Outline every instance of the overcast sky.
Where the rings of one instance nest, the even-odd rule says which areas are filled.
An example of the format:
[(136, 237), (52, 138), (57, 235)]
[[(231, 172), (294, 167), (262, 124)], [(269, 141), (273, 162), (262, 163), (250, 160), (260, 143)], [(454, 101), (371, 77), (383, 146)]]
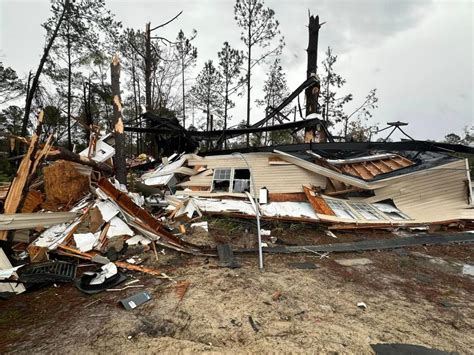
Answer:
[[(305, 79), (308, 11), (319, 15), (322, 22), (326, 22), (320, 32), (319, 59), (323, 58), (325, 50), (329, 45), (338, 56), (336, 70), (348, 80), (344, 90), (354, 95), (354, 105), (361, 102), (371, 88), (378, 88), (379, 108), (374, 111), (373, 122), (378, 122), (383, 127), (388, 122), (398, 120), (408, 122), (407, 132), (417, 139), (441, 139), (449, 132), (462, 133), (464, 126), (474, 126), (473, 91), (474, 1), (462, 1), (330, 0), (266, 0), (266, 5), (274, 9), (286, 42), (282, 57), (282, 63), (291, 92)], [(187, 34), (194, 28), (199, 32), (195, 42), (198, 49), (198, 60), (196, 71), (200, 70), (204, 62), (209, 59), (217, 60), (217, 54), (225, 40), (235, 47), (241, 47), (240, 32), (233, 17), (233, 0), (178, 0), (170, 1), (148, 0), (107, 0), (108, 7), (126, 27), (143, 28), (147, 20), (158, 26), (181, 10), (185, 11), (179, 19), (163, 29), (160, 35), (173, 39), (181, 27)], [(44, 43), (44, 31), (39, 25), (49, 17), (49, 0), (0, 0), (0, 60), (22, 75), (37, 67)], [(262, 65), (255, 70), (253, 85), (254, 99), (258, 99), (268, 66)], [(244, 101), (242, 97), (233, 111), (234, 123), (245, 118)], [(263, 117), (262, 109), (254, 107), (251, 112), (253, 123)]]

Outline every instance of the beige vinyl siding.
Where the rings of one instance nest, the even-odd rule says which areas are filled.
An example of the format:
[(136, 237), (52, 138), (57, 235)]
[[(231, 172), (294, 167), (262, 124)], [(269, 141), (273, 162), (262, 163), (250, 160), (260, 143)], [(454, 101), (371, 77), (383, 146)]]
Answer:
[(466, 183), (468, 176), (466, 169), (466, 164), (464, 160), (459, 160), (446, 164), (418, 172), (405, 175), (390, 179), (390, 185), (375, 190), (375, 196), (364, 200), (366, 202), (376, 202), (388, 199), (392, 199), (398, 208), (412, 218), (421, 222), (430, 222), (464, 218), (474, 218), (474, 210), (469, 208)]
[[(303, 192), (302, 184), (311, 184), (325, 189), (326, 184), (326, 178), (294, 165), (270, 165), (267, 159), (271, 156), (278, 156), (272, 153), (249, 153), (244, 155), (251, 168), (257, 190), (265, 186), (271, 193), (290, 193)], [(247, 168), (245, 161), (239, 156), (224, 155), (226, 156), (211, 156), (200, 159), (191, 159), (187, 162), (189, 166), (200, 165), (206, 166), (210, 169), (221, 168)], [(190, 178), (190, 181), (181, 186), (205, 186), (203, 185), (194, 185), (194, 182), (212, 184), (212, 175), (206, 179), (194, 180), (199, 176), (197, 175)]]
[(178, 184), (178, 186), (185, 187), (191, 186), (204, 187), (209, 187), (213, 184), (212, 183), (213, 174), (210, 174), (206, 171), (203, 172), (192, 176), (191, 175), (189, 180), (182, 183)]

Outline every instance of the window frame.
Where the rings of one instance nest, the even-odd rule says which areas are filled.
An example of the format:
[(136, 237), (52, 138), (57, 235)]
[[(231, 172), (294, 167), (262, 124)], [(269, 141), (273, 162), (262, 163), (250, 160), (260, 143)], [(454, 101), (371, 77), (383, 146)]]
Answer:
[[(246, 193), (244, 192), (234, 192), (235, 170), (248, 170), (249, 174), (249, 179), (236, 179), (243, 181), (248, 180), (249, 182), (249, 192), (252, 193), (253, 187), (252, 188), (251, 178), (251, 174), (252, 174), (251, 170), (247, 167), (240, 167), (236, 168), (230, 167), (220, 167), (218, 168), (214, 168), (213, 171), (213, 177), (211, 187), (211, 193)], [(215, 191), (214, 189), (214, 185), (215, 181), (229, 181), (229, 187), (228, 191)], [(223, 170), (230, 170), (230, 176), (227, 180), (227, 178), (216, 178), (216, 174), (218, 171), (222, 171)]]
[[(390, 212), (386, 212), (378, 208), (376, 205), (362, 201), (342, 200), (324, 196), (324, 199), (328, 205), (333, 211), (338, 218), (342, 218), (351, 219), (357, 221), (382, 222), (392, 221), (396, 221), (396, 222), (412, 220), (411, 218), (396, 207), (393, 208), (397, 211)], [(379, 218), (369, 218), (362, 213), (366, 210), (371, 214)], [(337, 209), (343, 210), (346, 216), (341, 216), (337, 214)], [(331, 205), (337, 205), (338, 207), (334, 207)]]

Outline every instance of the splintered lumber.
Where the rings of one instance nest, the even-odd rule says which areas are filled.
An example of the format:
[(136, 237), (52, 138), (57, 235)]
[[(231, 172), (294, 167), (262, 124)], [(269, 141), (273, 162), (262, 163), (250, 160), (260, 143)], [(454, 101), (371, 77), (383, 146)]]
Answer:
[(23, 206), (21, 210), (22, 213), (31, 213), (37, 211), (42, 203), (44, 202), (44, 197), (42, 193), (36, 190), (29, 190), (27, 194), (23, 204)]
[(46, 201), (48, 206), (61, 205), (71, 205), (78, 201), (90, 191), (90, 177), (91, 169), (78, 164), (62, 160), (60, 160), (51, 165), (46, 167), (43, 169), (44, 179), (44, 187), (46, 195)]
[[(129, 270), (133, 271), (137, 271), (156, 276), (169, 279), (170, 278), (158, 270), (137, 265), (130, 264), (126, 262), (119, 261), (115, 261), (114, 264), (118, 267)], [(64, 251), (70, 256), (78, 257), (82, 259), (91, 260), (94, 256), (93, 254), (89, 253), (82, 252), (75, 248), (61, 244), (57, 246), (59, 250)]]
[(304, 192), (308, 200), (315, 212), (319, 214), (330, 215), (334, 216), (335, 215), (334, 211), (330, 208), (326, 202), (321, 196), (317, 196), (315, 192), (308, 187), (307, 186), (303, 186)]
[[(31, 168), (34, 163), (33, 159), (34, 159), (38, 145), (39, 138), (41, 133), (44, 116), (44, 112), (41, 111), (38, 118), (38, 123), (35, 131), (31, 139), (27, 152), (23, 158), (18, 169), (15, 177), (12, 182), (4, 204), (4, 214), (11, 214), (16, 213), (21, 203), (26, 184), (31, 172)], [(0, 231), (0, 240), (6, 240), (8, 232), (4, 231)]]
[(149, 274), (160, 277), (168, 278), (163, 273), (158, 270), (145, 267), (128, 263), (126, 262), (117, 261), (113, 263), (118, 267), (129, 270), (134, 271), (142, 272), (148, 274)]
[[(72, 152), (67, 149), (63, 147), (59, 147), (51, 146), (48, 150), (45, 159), (49, 161), (64, 160), (70, 161), (91, 167), (95, 170), (108, 174), (113, 174), (113, 168), (109, 165), (105, 163), (96, 161), (86, 156), (83, 156), (76, 153)], [(30, 144), (31, 140), (26, 138), (13, 135), (7, 135), (13, 140), (15, 140), (25, 144)], [(39, 146), (43, 148), (47, 145), (44, 144)]]
[(92, 167), (95, 170), (103, 172), (107, 174), (113, 174), (113, 168), (109, 165), (105, 163), (98, 162), (86, 156), (83, 156), (72, 152), (62, 147), (55, 147), (50, 150), (46, 159), (50, 161), (59, 160), (65, 160), (73, 162)]
[(118, 190), (105, 178), (101, 178), (98, 183), (98, 185), (102, 191), (108, 195), (120, 208), (130, 215), (141, 221), (158, 235), (166, 240), (170, 243), (184, 247), (192, 247), (196, 248), (197, 246), (186, 242), (171, 233), (157, 220), (147, 211), (137, 205), (124, 193)]

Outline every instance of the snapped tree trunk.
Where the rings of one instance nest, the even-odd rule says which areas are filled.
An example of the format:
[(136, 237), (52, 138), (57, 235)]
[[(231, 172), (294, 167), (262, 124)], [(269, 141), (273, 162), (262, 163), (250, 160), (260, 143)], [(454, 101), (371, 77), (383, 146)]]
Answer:
[[(314, 17), (312, 14), (309, 18), (308, 33), (307, 64), (307, 78), (309, 78), (316, 75), (317, 71), (317, 58), (319, 30), (321, 26), (319, 20), (319, 16)], [(319, 83), (312, 85), (305, 90), (306, 104), (306, 116), (317, 112), (318, 100), (320, 89)], [(305, 142), (315, 141), (314, 140), (316, 133), (314, 128), (309, 127), (305, 129)], [(320, 126), (319, 131), (319, 141), (322, 142), (326, 141), (325, 132)]]
[(27, 132), (27, 127), (28, 125), (32, 102), (39, 83), (39, 78), (42, 72), (45, 63), (48, 57), (51, 48), (58, 34), (60, 28), (65, 16), (67, 9), (69, 5), (69, 0), (66, 0), (64, 6), (63, 10), (54, 30), (45, 48), (41, 59), (35, 75), (32, 82), (31, 86), (28, 91), (26, 100), (25, 105), (24, 115), (22, 124), (21, 135), (25, 136)]
[(116, 174), (116, 179), (122, 184), (126, 184), (126, 169), (125, 146), (125, 141), (124, 126), (122, 114), (122, 105), (120, 95), (120, 63), (118, 55), (115, 55), (112, 60), (111, 65), (111, 85), (113, 101), (113, 113), (114, 121), (113, 119), (115, 143), (115, 157), (114, 162)]

